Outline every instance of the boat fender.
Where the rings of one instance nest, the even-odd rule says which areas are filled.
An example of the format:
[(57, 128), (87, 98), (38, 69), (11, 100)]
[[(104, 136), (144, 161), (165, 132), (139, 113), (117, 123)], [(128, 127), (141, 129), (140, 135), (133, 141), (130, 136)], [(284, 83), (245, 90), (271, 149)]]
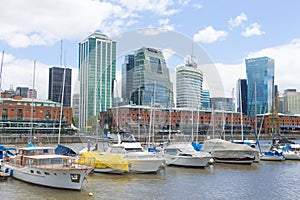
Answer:
[(296, 151), (293, 153), (298, 154), (298, 152)]
[(92, 196), (93, 196), (93, 193), (91, 192), (87, 195)]
[(13, 174), (13, 170), (10, 170), (10, 175), (12, 178)]

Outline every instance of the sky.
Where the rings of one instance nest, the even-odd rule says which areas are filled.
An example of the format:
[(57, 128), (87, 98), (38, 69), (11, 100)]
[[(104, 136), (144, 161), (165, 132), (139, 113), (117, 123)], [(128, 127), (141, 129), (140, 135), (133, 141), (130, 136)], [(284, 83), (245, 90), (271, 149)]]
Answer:
[[(1, 81), (1, 89), (6, 90), (20, 86), (34, 88), (38, 91), (38, 98), (46, 100), (48, 95), (48, 81), (49, 67), (58, 66), (66, 66), (72, 69), (73, 94), (78, 91), (78, 44), (97, 29), (117, 41), (117, 48), (122, 48), (125, 40), (134, 51), (140, 45), (149, 45), (163, 50), (173, 81), (176, 67), (184, 63), (189, 54), (193, 54), (195, 61), (201, 63), (208, 89), (213, 88), (212, 83), (215, 77), (220, 77), (224, 92), (224, 96), (230, 97), (238, 79), (246, 78), (245, 59), (256, 57), (267, 56), (275, 60), (275, 82), (278, 86), (281, 95), (285, 89), (293, 88), (300, 91), (300, 83), (299, 79), (300, 69), (300, 27), (298, 21), (300, 17), (300, 1), (288, 0), (284, 1), (276, 0), (252, 0), (246, 1), (224, 0), (115, 0), (25, 0), (0, 0), (0, 50), (4, 51)], [(182, 51), (176, 45), (181, 37), (185, 37), (188, 44), (182, 44), (186, 51)], [(117, 79), (120, 79), (122, 58), (119, 54), (117, 62)], [(167, 39), (171, 38), (174, 44), (165, 45), (162, 33), (167, 33)], [(208, 65), (217, 69), (213, 76), (204, 66)], [(129, 33), (130, 37), (136, 33), (140, 33), (140, 38), (123, 39)], [(153, 39), (146, 40), (151, 35), (159, 35), (160, 40)], [(197, 49), (201, 49), (201, 53), (197, 54)], [(36, 67), (34, 71), (34, 61), (36, 61)], [(221, 95), (216, 93), (211, 93), (216, 96)], [(209, 57), (210, 64), (206, 62)]]

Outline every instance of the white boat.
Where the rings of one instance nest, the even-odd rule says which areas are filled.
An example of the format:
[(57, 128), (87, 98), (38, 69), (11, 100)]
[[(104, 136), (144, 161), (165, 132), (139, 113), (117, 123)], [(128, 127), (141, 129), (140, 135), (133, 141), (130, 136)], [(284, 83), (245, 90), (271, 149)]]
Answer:
[(220, 163), (243, 164), (252, 164), (258, 154), (257, 150), (254, 149), (247, 145), (243, 144), (236, 144), (220, 139), (207, 139), (209, 140), (205, 140), (203, 146), (202, 145), (202, 150), (210, 152), (215, 161), (215, 162)]
[(189, 143), (173, 143), (164, 148), (163, 153), (164, 151), (164, 156), (166, 160), (166, 164), (169, 165), (179, 166), (188, 167), (204, 167), (208, 165), (212, 158), (210, 153), (203, 151), (196, 151), (193, 146)]
[(129, 162), (129, 173), (155, 173), (157, 172), (165, 166), (165, 159), (159, 154), (151, 152), (148, 152), (144, 150), (140, 142), (136, 141), (132, 135), (133, 140), (129, 141), (121, 141), (120, 137), (118, 137), (118, 143), (109, 145), (108, 150), (104, 153), (112, 154), (116, 154), (120, 155), (126, 160)]
[(285, 158), (282, 153), (283, 152), (280, 152), (276, 149), (272, 149), (268, 151), (261, 154), (260, 159), (260, 160), (267, 161), (284, 161), (285, 159)]
[(283, 156), (284, 156), (286, 160), (300, 160), (300, 144), (291, 144), (289, 145), (283, 146), (282, 148), (283, 152)]
[(11, 175), (12, 177), (20, 180), (26, 182), (39, 185), (56, 188), (77, 190), (81, 190), (83, 182), (92, 168), (91, 166), (76, 164), (74, 162), (76, 158), (71, 156), (59, 155), (54, 153), (54, 148), (50, 147), (25, 147), (19, 149), (17, 155), (9, 158), (9, 160), (4, 160), (2, 167), (3, 171)]

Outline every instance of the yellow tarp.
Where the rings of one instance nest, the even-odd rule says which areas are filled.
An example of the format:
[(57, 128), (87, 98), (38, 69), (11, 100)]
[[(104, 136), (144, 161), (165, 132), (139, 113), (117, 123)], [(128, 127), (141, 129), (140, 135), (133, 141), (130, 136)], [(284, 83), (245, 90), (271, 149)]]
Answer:
[(90, 165), (93, 161), (94, 163), (94, 168), (102, 168), (100, 169), (106, 168), (119, 169), (117, 170), (129, 171), (128, 166), (128, 161), (119, 155), (105, 154), (101, 155), (97, 152), (92, 151), (90, 152), (84, 152), (82, 155), (77, 161), (78, 164), (83, 164)]

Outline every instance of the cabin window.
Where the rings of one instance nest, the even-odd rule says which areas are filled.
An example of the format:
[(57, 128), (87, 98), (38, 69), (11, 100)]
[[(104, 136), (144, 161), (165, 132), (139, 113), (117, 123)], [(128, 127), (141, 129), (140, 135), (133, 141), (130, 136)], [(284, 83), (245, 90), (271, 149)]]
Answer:
[(29, 171), (32, 173), (34, 173), (34, 171), (32, 170)]
[(39, 171), (37, 171), (37, 174), (41, 174), (41, 172)]
[(45, 175), (51, 175), (47, 172), (44, 172)]

